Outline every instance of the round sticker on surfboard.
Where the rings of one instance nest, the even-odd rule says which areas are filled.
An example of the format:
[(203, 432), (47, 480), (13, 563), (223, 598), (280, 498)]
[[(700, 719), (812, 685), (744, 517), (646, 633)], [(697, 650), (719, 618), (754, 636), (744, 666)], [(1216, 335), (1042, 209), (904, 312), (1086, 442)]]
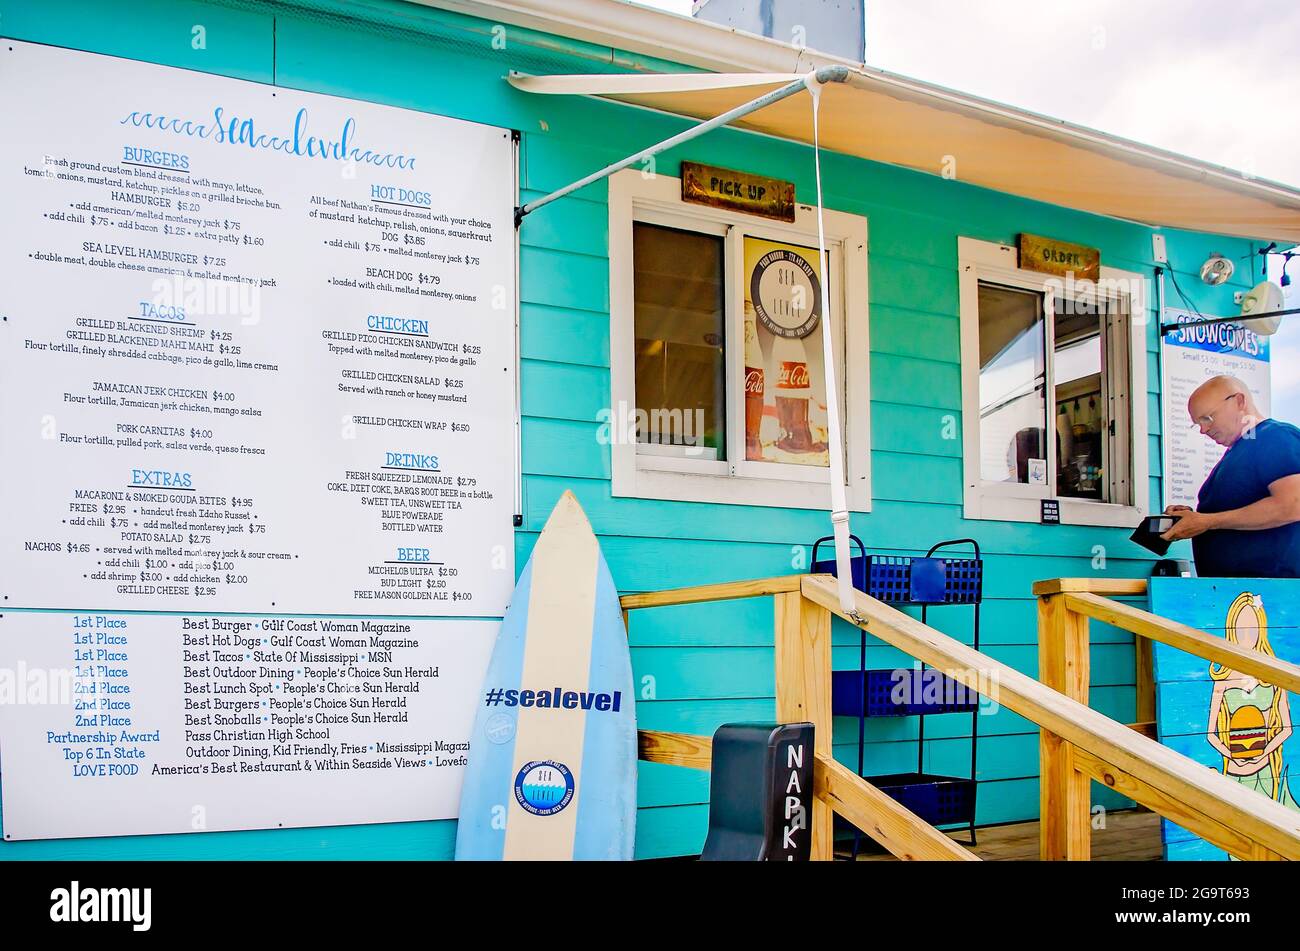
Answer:
[(515, 799), (523, 809), (532, 815), (545, 816), (554, 815), (567, 807), (572, 800), (574, 791), (574, 778), (569, 768), (563, 764), (550, 760), (527, 762), (517, 774), (514, 784)]

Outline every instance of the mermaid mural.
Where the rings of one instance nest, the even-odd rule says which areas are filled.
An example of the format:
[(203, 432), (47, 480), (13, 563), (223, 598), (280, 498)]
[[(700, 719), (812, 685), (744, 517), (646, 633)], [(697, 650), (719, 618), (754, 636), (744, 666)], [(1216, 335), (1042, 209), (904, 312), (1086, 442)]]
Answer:
[[(1209, 672), (1214, 687), (1210, 702), (1207, 740), (1223, 757), (1223, 773), (1244, 785), (1300, 812), (1300, 805), (1291, 795), (1283, 759), (1283, 746), (1292, 734), (1292, 723), (1287, 693), (1275, 685), (1262, 682), (1252, 675), (1240, 673), (1211, 662)], [(1244, 591), (1232, 603), (1227, 612), (1225, 634), (1229, 642), (1271, 657), (1275, 655), (1268, 638), (1268, 624), (1261, 596)]]

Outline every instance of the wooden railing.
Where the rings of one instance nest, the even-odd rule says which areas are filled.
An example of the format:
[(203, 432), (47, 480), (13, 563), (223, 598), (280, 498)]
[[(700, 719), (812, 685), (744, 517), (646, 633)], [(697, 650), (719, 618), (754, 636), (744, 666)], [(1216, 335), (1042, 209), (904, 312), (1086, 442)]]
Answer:
[[(976, 860), (976, 856), (834, 760), (832, 754), (830, 611), (803, 595), (804, 575), (782, 577), (626, 595), (620, 599), (626, 621), (633, 610), (768, 596), (773, 597), (777, 721), (814, 723), (814, 793), (810, 821), (812, 859), (829, 861), (833, 856), (833, 812), (842, 815), (897, 857), (908, 859), (951, 860)], [(704, 769), (711, 766), (711, 738), (671, 732), (643, 730), (638, 734), (641, 760)]]
[[(1151, 641), (1157, 641), (1254, 676), (1288, 691), (1300, 691), (1300, 667), (1232, 644), (1226, 640), (1111, 599), (1116, 596), (1141, 596), (1147, 592), (1146, 580), (1086, 579), (1041, 580), (1032, 588), (1039, 601), (1039, 652), (1041, 680), (1077, 704), (1087, 705), (1089, 681), (1089, 623), (1092, 618), (1132, 632), (1135, 636), (1138, 722), (1130, 725), (1130, 756), (1108, 755), (1042, 724), (1040, 743), (1043, 832), (1040, 849), (1043, 858), (1087, 859), (1090, 846), (1088, 782), (1099, 781), (1169, 818), (1200, 837), (1241, 858), (1271, 859), (1300, 857), (1300, 816), (1279, 804), (1154, 742), (1154, 686), (1151, 661)], [(1145, 756), (1149, 763), (1131, 758)]]
[[(1089, 857), (1089, 781), (1094, 779), (1114, 788), (1242, 858), (1300, 858), (1300, 815), (1239, 785), (1086, 706), (1087, 658), (1086, 624), (1062, 623), (1059, 636), (1043, 638), (1040, 644), (1040, 669), (1044, 682), (1031, 678), (864, 594), (856, 592), (854, 624), (1038, 725), (1041, 737), (1041, 855), (1047, 859)], [(804, 576), (800, 589), (805, 597), (840, 614), (834, 582), (826, 576)]]
[[(832, 813), (843, 815), (896, 856), (912, 859), (971, 860), (975, 856), (833, 759), (830, 684), (830, 621), (832, 613), (1036, 724), (1040, 729), (1041, 778), (1040, 851), (1044, 859), (1088, 859), (1090, 847), (1089, 782), (1100, 781), (1242, 858), (1300, 858), (1300, 815), (1206, 768), (1087, 706), (1088, 666), (1087, 617), (1139, 627), (1141, 634), (1266, 677), (1286, 690), (1300, 689), (1300, 668), (1235, 649), (1223, 641), (1102, 597), (1143, 594), (1146, 582), (1049, 582), (1040, 591), (1040, 682), (863, 593), (855, 592), (854, 617), (842, 614), (834, 581), (828, 576), (803, 575), (623, 596), (624, 615), (633, 610), (765, 596), (774, 597), (776, 718), (784, 722), (811, 721), (815, 727), (815, 787), (811, 822), (813, 859), (832, 858)], [(640, 731), (640, 755), (643, 760), (704, 769), (710, 766), (711, 742), (707, 737), (656, 731)]]

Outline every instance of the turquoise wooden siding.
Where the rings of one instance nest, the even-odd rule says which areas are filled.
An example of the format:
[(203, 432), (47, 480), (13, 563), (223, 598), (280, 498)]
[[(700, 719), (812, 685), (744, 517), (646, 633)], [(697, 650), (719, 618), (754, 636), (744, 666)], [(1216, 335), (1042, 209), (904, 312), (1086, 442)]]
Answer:
[[(1031, 675), (1038, 669), (1034, 579), (1063, 575), (1145, 576), (1151, 562), (1120, 530), (963, 520), (961, 439), (944, 439), (945, 425), (961, 434), (957, 237), (1009, 242), (1023, 230), (1099, 247), (1106, 264), (1150, 275), (1151, 228), (1016, 198), (930, 175), (829, 154), (823, 162), (827, 206), (869, 219), (871, 405), (847, 408), (872, 417), (873, 512), (853, 516), (853, 530), (878, 553), (919, 554), (940, 539), (974, 535), (987, 554), (983, 642), (991, 656)], [(59, 0), (45, 4), (0, 0), (0, 31), (9, 36), (480, 121), (521, 130), (520, 178), (525, 201), (684, 128), (686, 122), (655, 113), (586, 99), (526, 96), (501, 81), (506, 71), (565, 72), (675, 67), (607, 49), (602, 64), (562, 52), (584, 46), (568, 39), (535, 48), (528, 30), (507, 29), (505, 50), (493, 49), (491, 23), (385, 0), (298, 3)], [(807, 567), (807, 544), (830, 528), (824, 512), (612, 498), (609, 449), (597, 442), (598, 412), (609, 404), (607, 187), (601, 181), (532, 215), (522, 227), (520, 261), (524, 521), (515, 546), (521, 567), (554, 502), (565, 488), (574, 490), (593, 522), (620, 590), (633, 591), (787, 573)], [(723, 722), (774, 716), (771, 599), (751, 601), (634, 613), (630, 634), (642, 727), (707, 734)], [(454, 822), (0, 844), (0, 858), (422, 858), (451, 856)], [(1035, 818), (1038, 798), (1037, 734), (1031, 723), (1003, 709), (980, 719), (980, 823)], [(697, 853), (707, 824), (708, 776), (681, 768), (642, 763), (637, 855), (652, 857)], [(682, 157), (793, 180), (801, 201), (813, 195), (811, 152), (804, 146), (723, 130), (658, 159), (658, 172), (675, 176)], [(1230, 313), (1232, 292), (1255, 282), (1243, 260), (1234, 284), (1206, 289), (1194, 272), (1211, 250), (1238, 260), (1252, 251), (1244, 240), (1166, 231), (1179, 282), (1207, 312)], [(1093, 706), (1126, 723), (1134, 717), (1132, 638), (1097, 624), (1093, 652)], [(927, 724), (926, 768), (963, 774), (969, 757), (968, 716), (948, 716)], [(866, 757), (871, 773), (907, 769), (914, 760), (914, 721), (870, 724)], [(1154, 293), (1149, 292), (1148, 367), (1148, 411), (1151, 504), (1160, 502), (1161, 435)], [(969, 612), (954, 608), (932, 612), (936, 626), (970, 642)], [(835, 663), (857, 664), (857, 631), (836, 624)], [(836, 756), (856, 764), (856, 725), (846, 720), (835, 727)], [(874, 641), (872, 663), (910, 665), (910, 660)], [(191, 48), (192, 26), (206, 27), (206, 49)], [(1112, 808), (1124, 802), (1108, 792), (1097, 800)]]

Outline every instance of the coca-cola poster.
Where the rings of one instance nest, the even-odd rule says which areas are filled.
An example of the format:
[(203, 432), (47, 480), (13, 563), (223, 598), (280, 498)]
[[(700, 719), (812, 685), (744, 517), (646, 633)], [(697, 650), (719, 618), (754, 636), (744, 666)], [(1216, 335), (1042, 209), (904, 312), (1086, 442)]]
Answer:
[(744, 340), (745, 459), (749, 460), (819, 466), (829, 466), (823, 333), (824, 325), (820, 311), (820, 281), (816, 248), (749, 237), (744, 238), (745, 277)]

